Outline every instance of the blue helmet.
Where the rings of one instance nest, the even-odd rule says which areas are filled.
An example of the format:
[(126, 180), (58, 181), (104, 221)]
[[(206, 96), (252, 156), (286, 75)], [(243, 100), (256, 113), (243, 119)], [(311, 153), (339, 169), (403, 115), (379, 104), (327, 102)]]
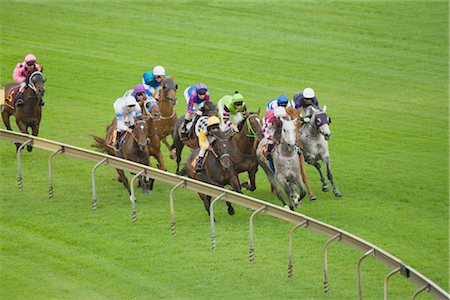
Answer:
[(283, 94), (281, 94), (277, 99), (277, 104), (280, 105), (286, 105), (289, 101), (287, 96)]

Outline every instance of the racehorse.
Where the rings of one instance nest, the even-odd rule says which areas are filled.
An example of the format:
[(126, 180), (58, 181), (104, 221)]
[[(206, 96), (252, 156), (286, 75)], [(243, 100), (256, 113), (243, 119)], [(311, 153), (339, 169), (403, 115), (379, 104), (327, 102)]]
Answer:
[(174, 127), (178, 119), (175, 111), (174, 107), (177, 101), (176, 91), (178, 87), (171, 78), (165, 78), (162, 82), (162, 87), (159, 92), (158, 104), (161, 112), (161, 116), (160, 120), (156, 121), (155, 124), (159, 138), (167, 147), (170, 151), (171, 148), (166, 137), (173, 134)]
[(258, 169), (258, 161), (256, 155), (256, 149), (260, 140), (262, 139), (262, 130), (261, 121), (258, 116), (259, 111), (256, 113), (251, 113), (237, 125), (239, 131), (230, 138), (230, 150), (231, 158), (237, 174), (244, 172), (248, 172), (249, 182), (242, 183), (242, 187), (246, 188), (247, 190), (254, 191), (256, 188), (255, 176)]
[(148, 146), (149, 150), (149, 155), (154, 157), (157, 161), (157, 167), (162, 170), (167, 171), (163, 156), (161, 152), (160, 143), (160, 137), (158, 136), (158, 132), (156, 127), (156, 123), (161, 119), (161, 112), (156, 100), (148, 100), (146, 107), (144, 103), (139, 103), (141, 107), (142, 111), (143, 118), (147, 121), (148, 131), (150, 142)]
[[(303, 182), (307, 190), (307, 194), (308, 194), (310, 200), (316, 200), (316, 197), (313, 192), (309, 183), (309, 181), (306, 172), (306, 167), (304, 155), (300, 153), (299, 155), (300, 163), (300, 168)], [(288, 107), (287, 106), (286, 111), (288, 113), (292, 120), (296, 120), (297, 135), (300, 131), (301, 122), (299, 118), (300, 115), (298, 110), (292, 107)], [(297, 136), (297, 146), (301, 149), (303, 149), (303, 145), (299, 136)]]
[[(20, 84), (18, 83), (13, 83), (9, 84), (4, 87), (5, 95), (8, 101), (1, 105), (1, 110), (2, 118), (7, 130), (12, 130), (10, 123), (10, 116), (14, 115), (18, 127), (21, 132), (28, 134), (28, 128), (31, 128), (31, 134), (38, 137), (40, 123), (41, 119), (42, 109), (40, 102), (45, 92), (45, 85), (46, 77), (40, 72), (36, 71), (26, 78), (26, 86), (23, 93), (23, 98), (24, 104), (14, 108), (13, 100), (14, 94), (18, 92)], [(32, 150), (32, 145), (27, 145), (27, 149), (30, 153)], [(16, 142), (16, 150), (21, 145)]]
[(177, 121), (174, 128), (173, 133), (173, 145), (171, 146), (170, 159), (176, 159), (177, 165), (176, 174), (179, 174), (179, 171), (181, 159), (181, 154), (184, 147), (186, 145), (192, 149), (195, 149), (199, 147), (198, 140), (197, 136), (199, 127), (206, 126), (206, 122), (209, 116), (217, 116), (217, 108), (215, 104), (209, 101), (204, 103), (202, 110), (204, 115), (200, 116), (196, 114), (191, 121), (191, 127), (189, 131), (187, 139), (182, 139), (180, 134), (181, 128), (184, 123), (184, 116), (180, 117)]
[(332, 185), (333, 190), (335, 197), (341, 197), (342, 195), (335, 185), (331, 171), (330, 164), (330, 156), (328, 148), (328, 141), (332, 135), (329, 127), (330, 119), (326, 113), (326, 105), (322, 110), (312, 107), (313, 114), (308, 121), (305, 117), (304, 121), (305, 121), (300, 130), (300, 138), (303, 144), (303, 152), (306, 162), (315, 166), (319, 173), (322, 184), (322, 189), (324, 192), (328, 192), (329, 188), (325, 181), (321, 169), (321, 164), (317, 161), (322, 160), (326, 167), (327, 171), (327, 176)]
[[(209, 183), (217, 186), (224, 187), (227, 185), (231, 185), (234, 191), (242, 193), (239, 180), (237, 174), (234, 169), (230, 154), (230, 147), (227, 135), (220, 131), (213, 133), (215, 139), (212, 143), (204, 159), (203, 169), (202, 173), (195, 173), (195, 166), (196, 160), (200, 148), (193, 150), (186, 160), (185, 170), (186, 170), (188, 177)], [(199, 193), (200, 197), (203, 201), (206, 210), (210, 215), (210, 210), (211, 196), (205, 194)], [(228, 215), (234, 215), (235, 211), (230, 202), (226, 202), (228, 207)]]
[[(279, 199), (286, 208), (286, 203), (282, 191), (279, 187), (278, 184), (282, 185), (287, 196), (290, 210), (294, 210), (294, 203), (298, 208), (302, 200), (306, 194), (301, 175), (299, 158), (296, 145), (296, 135), (295, 120), (282, 120), (280, 143), (276, 145), (272, 152), (273, 162), (275, 169), (274, 173), (269, 166), (269, 163), (264, 154), (263, 149), (267, 143), (265, 139), (260, 142), (258, 146), (257, 153), (258, 160), (266, 174), (272, 187)], [(300, 194), (296, 193), (298, 189)]]
[[(106, 138), (104, 139), (97, 136), (93, 136), (96, 143), (91, 145), (109, 154), (110, 155), (119, 157), (145, 165), (149, 166), (149, 150), (147, 146), (150, 138), (147, 124), (145, 120), (136, 120), (135, 125), (131, 133), (126, 133), (122, 140), (121, 145), (122, 153), (119, 154), (115, 148), (109, 146), (107, 142), (110, 140), (116, 129), (117, 123), (115, 117), (112, 124), (107, 127), (106, 132)], [(142, 194), (148, 194), (148, 190), (153, 190), (153, 179), (145, 180), (145, 176), (140, 176), (139, 180), (139, 184), (142, 188)], [(128, 180), (123, 170), (116, 169), (119, 175), (119, 181), (121, 181), (131, 196), (131, 193)]]

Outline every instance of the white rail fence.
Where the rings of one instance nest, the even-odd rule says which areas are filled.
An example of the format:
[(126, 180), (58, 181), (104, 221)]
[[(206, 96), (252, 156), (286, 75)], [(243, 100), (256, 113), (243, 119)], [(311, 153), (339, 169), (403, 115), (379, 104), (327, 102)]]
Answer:
[(137, 221), (136, 206), (134, 192), (134, 180), (141, 175), (166, 183), (174, 185), (169, 194), (171, 217), (171, 233), (176, 235), (176, 228), (173, 192), (181, 187), (215, 197), (211, 204), (211, 245), (213, 252), (216, 248), (214, 218), (214, 204), (219, 200), (224, 200), (254, 210), (249, 221), (250, 240), (249, 259), (252, 264), (254, 260), (253, 221), (256, 215), (263, 212), (268, 215), (294, 224), (289, 234), (289, 252), (288, 277), (292, 277), (293, 273), (292, 256), (292, 236), (298, 228), (305, 228), (329, 238), (323, 246), (324, 262), (324, 293), (328, 292), (329, 288), (328, 273), (328, 248), (332, 242), (338, 241), (360, 250), (364, 253), (356, 263), (356, 268), (358, 281), (359, 299), (363, 299), (363, 294), (361, 270), (361, 266), (364, 259), (371, 256), (392, 269), (384, 278), (384, 299), (388, 298), (388, 284), (391, 277), (398, 273), (419, 287), (412, 296), (413, 300), (421, 293), (425, 291), (437, 299), (450, 299), (449, 294), (444, 290), (426, 277), (397, 258), (378, 247), (364, 240), (345, 231), (304, 215), (264, 201), (205, 183), (122, 159), (93, 151), (33, 136), (0, 129), (0, 139), (22, 144), (17, 153), (18, 169), (18, 188), (22, 191), (21, 158), (21, 151), (27, 145), (46, 150), (51, 151), (48, 161), (49, 185), (49, 197), (53, 199), (52, 166), (52, 160), (58, 153), (94, 162), (91, 175), (92, 183), (92, 209), (96, 211), (95, 171), (99, 166), (104, 165), (130, 172), (135, 173), (130, 185), (131, 191), (132, 222)]

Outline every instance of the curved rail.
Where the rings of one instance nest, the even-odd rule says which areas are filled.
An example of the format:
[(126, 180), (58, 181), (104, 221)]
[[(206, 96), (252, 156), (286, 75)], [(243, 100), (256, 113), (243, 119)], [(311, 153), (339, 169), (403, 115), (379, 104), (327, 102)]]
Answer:
[(62, 154), (98, 163), (106, 159), (105, 165), (115, 168), (134, 173), (138, 173), (144, 171), (146, 176), (159, 181), (173, 185), (177, 185), (183, 182), (183, 187), (192, 191), (198, 192), (209, 195), (213, 197), (225, 197), (227, 201), (243, 206), (249, 209), (257, 210), (264, 206), (266, 207), (266, 214), (291, 223), (295, 225), (307, 220), (308, 229), (325, 236), (329, 239), (335, 237), (338, 233), (340, 237), (339, 241), (367, 253), (393, 270), (400, 268), (400, 274), (416, 285), (421, 288), (414, 294), (414, 297), (422, 291), (426, 291), (437, 299), (450, 299), (449, 294), (444, 290), (419, 272), (404, 263), (399, 259), (380, 248), (364, 240), (345, 231), (307, 216), (264, 201), (189, 178), (181, 176), (143, 165), (130, 161), (89, 150), (29, 135), (0, 129), (0, 139), (23, 144), (32, 142), (33, 147), (50, 151), (54, 153), (60, 150)]

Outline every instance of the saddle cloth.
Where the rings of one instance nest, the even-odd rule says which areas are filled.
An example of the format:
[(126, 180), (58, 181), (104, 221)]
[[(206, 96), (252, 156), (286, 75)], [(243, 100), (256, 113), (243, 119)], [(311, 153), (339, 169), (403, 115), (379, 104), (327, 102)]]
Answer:
[[(106, 143), (108, 147), (115, 149), (115, 145), (117, 138), (117, 133), (118, 135), (117, 128), (115, 128), (113, 132), (108, 138), (107, 143)], [(123, 143), (125, 138), (127, 134), (124, 134), (121, 138), (120, 142), (119, 140), (119, 145), (121, 145)]]
[(1, 90), (0, 95), (0, 105), (5, 105), (13, 109), (14, 109), (15, 105), (15, 99), (18, 92), (20, 88), (20, 85), (19, 85), (10, 89), (8, 95), (5, 95), (5, 91), (3, 87)]

